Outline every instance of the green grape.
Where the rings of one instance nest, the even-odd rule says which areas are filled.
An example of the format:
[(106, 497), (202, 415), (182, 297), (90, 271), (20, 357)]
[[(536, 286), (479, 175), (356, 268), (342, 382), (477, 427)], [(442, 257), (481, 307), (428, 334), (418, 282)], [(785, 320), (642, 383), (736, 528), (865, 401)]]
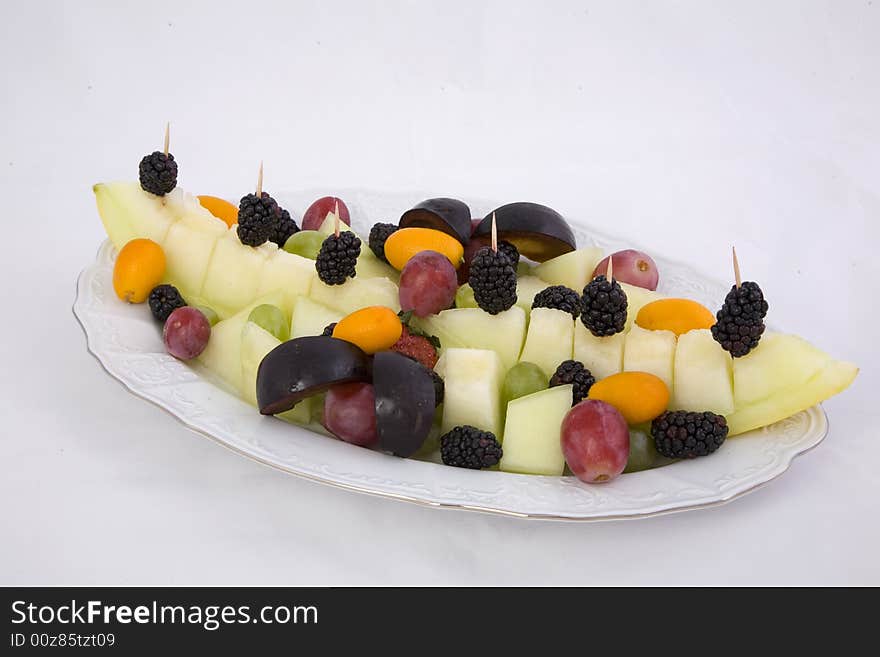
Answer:
[(301, 230), (290, 237), (284, 245), (284, 250), (291, 253), (311, 259), (316, 259), (321, 247), (326, 236), (314, 230)]
[(507, 402), (548, 388), (548, 378), (541, 368), (530, 362), (522, 361), (509, 370), (505, 377), (502, 390), (502, 398)]
[(195, 308), (201, 312), (207, 318), (210, 325), (212, 326), (216, 324), (220, 321), (217, 313), (211, 308), (207, 306), (195, 306)]
[(279, 341), (286, 341), (289, 337), (289, 326), (283, 312), (276, 306), (269, 304), (263, 304), (254, 308), (248, 316), (248, 321), (253, 322), (276, 337)]
[(466, 283), (461, 286), (458, 289), (455, 296), (455, 308), (477, 308), (478, 306), (475, 300), (473, 290), (469, 284)]
[(650, 434), (649, 425), (641, 425), (630, 428), (630, 451), (624, 473), (637, 472), (653, 468), (658, 464), (659, 454), (656, 449), (653, 439)]

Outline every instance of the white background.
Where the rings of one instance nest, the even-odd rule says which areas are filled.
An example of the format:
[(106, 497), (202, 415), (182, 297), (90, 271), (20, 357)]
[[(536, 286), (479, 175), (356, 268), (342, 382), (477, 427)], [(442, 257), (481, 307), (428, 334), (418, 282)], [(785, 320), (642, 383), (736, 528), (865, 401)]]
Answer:
[[(2, 174), (2, 317), (0, 321), (0, 584), (649, 584), (880, 584), (877, 304), (880, 209), (880, 2), (307, 2), (280, 3), (109, 2), (5, 2), (0, 10), (0, 170)], [(537, 200), (720, 278), (729, 276), (729, 246), (736, 243), (746, 277), (759, 281), (770, 300), (772, 321), (863, 367), (852, 389), (826, 404), (832, 430), (827, 440), (772, 485), (723, 507), (645, 520), (594, 524), (534, 522), (427, 508), (363, 496), (296, 479), (250, 462), (187, 430), (165, 413), (125, 392), (86, 351), (84, 336), (70, 312), (76, 277), (104, 239), (89, 185), (100, 180), (134, 178), (141, 155), (158, 148), (167, 119), (184, 189), (236, 198), (252, 187), (258, 161), (265, 160), (268, 189), (361, 187), (482, 198)]]

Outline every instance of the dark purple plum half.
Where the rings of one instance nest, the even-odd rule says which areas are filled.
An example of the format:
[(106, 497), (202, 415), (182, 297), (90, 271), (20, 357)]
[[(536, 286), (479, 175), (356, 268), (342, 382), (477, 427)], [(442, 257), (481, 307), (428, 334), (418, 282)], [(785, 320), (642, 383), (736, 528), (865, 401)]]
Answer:
[(430, 228), (442, 231), (456, 238), (465, 246), (470, 239), (472, 226), (470, 210), (468, 206), (460, 200), (449, 198), (433, 198), (424, 201), (407, 211), (401, 217), (399, 223), (400, 228), (411, 227), (419, 227)]
[(291, 409), (302, 399), (324, 391), (335, 384), (370, 381), (370, 358), (357, 346), (344, 340), (326, 336), (305, 336), (281, 343), (266, 355), (258, 368), (256, 389), (258, 405), (261, 413), (265, 415), (274, 415)]
[(374, 357), (373, 368), (373, 379), (379, 447), (398, 456), (409, 457), (416, 453), (425, 441), (431, 429), (434, 416), (436, 396), (434, 381), (430, 371), (419, 363), (399, 353), (389, 351), (377, 353)]
[[(496, 218), (498, 237), (514, 244), (522, 256), (537, 262), (545, 261), (576, 249), (576, 241), (572, 229), (563, 217), (556, 211), (546, 206), (529, 202), (516, 202), (501, 206), (494, 211)], [(473, 233), (474, 238), (491, 235), (492, 216), (494, 212), (489, 212)]]

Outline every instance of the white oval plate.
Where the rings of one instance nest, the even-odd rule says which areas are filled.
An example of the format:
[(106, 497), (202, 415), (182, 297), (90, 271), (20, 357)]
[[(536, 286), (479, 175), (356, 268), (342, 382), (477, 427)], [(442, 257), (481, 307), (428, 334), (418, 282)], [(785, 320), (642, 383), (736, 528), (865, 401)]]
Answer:
[[(624, 475), (605, 485), (585, 485), (573, 477), (530, 476), (491, 471), (473, 471), (391, 456), (357, 447), (257, 413), (255, 409), (214, 383), (207, 374), (166, 354), (158, 327), (145, 304), (135, 306), (120, 302), (113, 293), (111, 278), (115, 250), (109, 240), (102, 245), (95, 261), (80, 274), (73, 310), (86, 333), (88, 348), (109, 374), (123, 383), (130, 391), (171, 413), (188, 427), (245, 456), (289, 473), (351, 490), (434, 506), (475, 510), (524, 517), (576, 520), (602, 520), (642, 517), (721, 504), (753, 490), (785, 472), (794, 458), (821, 443), (829, 427), (820, 405), (768, 427), (731, 439), (712, 457), (677, 463), (649, 471)], [(658, 258), (662, 292), (692, 298), (712, 308), (724, 297), (725, 286), (705, 278), (685, 266)], [(377, 221), (394, 221), (406, 209), (425, 197), (350, 191), (343, 194), (361, 230)], [(574, 224), (579, 246), (595, 244), (610, 252), (631, 246)], [(286, 207), (303, 208), (318, 194), (304, 192), (283, 196)], [(478, 217), (500, 204), (482, 203), (471, 205)]]

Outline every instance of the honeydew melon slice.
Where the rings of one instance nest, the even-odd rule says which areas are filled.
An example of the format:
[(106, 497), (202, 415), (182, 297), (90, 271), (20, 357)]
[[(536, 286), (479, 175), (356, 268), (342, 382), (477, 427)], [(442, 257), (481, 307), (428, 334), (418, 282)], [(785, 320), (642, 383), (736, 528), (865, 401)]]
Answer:
[(306, 336), (321, 335), (325, 327), (338, 321), (343, 317), (342, 313), (321, 304), (305, 296), (299, 296), (294, 300), (290, 332), (291, 339)]
[(445, 350), (435, 368), (444, 380), (445, 387), (441, 430), (444, 434), (455, 426), (468, 425), (492, 432), (497, 438), (502, 436), (503, 421), (501, 403), (501, 390), (505, 369), (497, 353), (491, 350), (481, 349), (450, 348)]
[(574, 327), (574, 320), (570, 314), (561, 310), (546, 308), (535, 308), (531, 313), (527, 335), (520, 357), (520, 361), (527, 361), (538, 365), (544, 372), (548, 379), (554, 374), (559, 364), (572, 358)]
[[(335, 233), (336, 227), (336, 218), (333, 212), (331, 211), (327, 213), (317, 231), (323, 235), (328, 236)], [(340, 232), (349, 231), (354, 232), (352, 228), (343, 221), (339, 221), (339, 228)], [(362, 247), (366, 247), (367, 243), (359, 234), (358, 236), (362, 242)]]
[(282, 307), (284, 298), (280, 291), (276, 291), (254, 301), (234, 315), (217, 323), (212, 327), (210, 339), (204, 351), (197, 357), (198, 361), (240, 395), (242, 388), (242, 362), (241, 357), (242, 331), (249, 315), (253, 308), (264, 303)]
[(164, 279), (174, 285), (188, 301), (195, 298), (200, 298), (209, 263), (213, 254), (217, 241), (226, 234), (228, 227), (222, 220), (216, 218), (206, 211), (186, 214), (170, 226), (162, 246), (166, 256), (166, 271)]
[(502, 458), (499, 466), (502, 471), (557, 476), (563, 475), (565, 460), (561, 447), (561, 423), (571, 407), (572, 385), (562, 385), (521, 397), (508, 403), (506, 416)]
[(674, 356), (676, 349), (676, 335), (672, 331), (662, 330), (648, 330), (634, 324), (626, 336), (624, 344), (623, 370), (647, 372), (655, 375), (665, 382), (671, 393), (673, 389)]
[(841, 361), (831, 361), (806, 381), (783, 389), (779, 389), (769, 397), (742, 407), (737, 407), (737, 411), (726, 417), (730, 436), (735, 435), (779, 421), (822, 402), (845, 389), (852, 383), (859, 371), (854, 364)]
[(314, 281), (318, 279), (314, 261), (310, 259), (279, 249), (268, 257), (264, 266), (261, 270), (257, 292), (261, 296), (274, 290), (281, 290), (285, 300), (283, 309), (288, 315), (292, 314), (293, 304), (298, 296), (308, 294)]
[(428, 334), (436, 336), (441, 342), (441, 351), (451, 348), (491, 349), (497, 353), (506, 371), (518, 362), (526, 331), (526, 314), (522, 308), (515, 306), (493, 316), (478, 308), (456, 308), (423, 318), (413, 317), (412, 321), (413, 325)]
[(666, 297), (658, 292), (621, 282), (620, 284), (627, 297), (627, 316), (625, 330), (628, 330), (634, 323), (639, 310), (646, 304)]
[[(121, 182), (99, 183), (93, 186), (98, 212), (109, 238), (119, 250), (129, 241), (136, 238), (148, 238), (162, 245), (171, 225), (178, 217), (168, 206), (168, 199), (163, 205), (163, 199), (143, 190), (138, 182)], [(180, 190), (175, 190), (169, 195), (179, 196), (184, 193)]]
[(368, 245), (364, 242), (356, 264), (356, 271), (357, 277), (365, 279), (374, 278), (387, 278), (396, 284), (399, 282), (399, 276), (400, 272), (381, 260), (369, 249)]
[(769, 397), (780, 391), (805, 383), (828, 365), (832, 360), (831, 356), (815, 347), (805, 340), (797, 336), (778, 333), (766, 332), (762, 337), (757, 347), (745, 356), (733, 359), (734, 397), (735, 405), (737, 409)]
[(585, 286), (592, 278), (593, 272), (602, 258), (602, 250), (597, 247), (586, 247), (569, 252), (546, 261), (537, 266), (532, 270), (533, 274), (551, 285), (564, 285), (572, 289), (580, 294)]
[[(257, 403), (256, 394), (256, 383), (259, 366), (266, 354), (281, 343), (275, 336), (249, 321), (244, 324), (241, 341), (242, 385), (242, 395), (247, 402), (256, 407)], [(302, 400), (291, 409), (275, 416), (285, 421), (301, 425), (307, 425), (311, 423), (312, 398), (307, 398)]]
[(626, 334), (622, 332), (611, 336), (599, 337), (595, 336), (585, 327), (581, 321), (577, 320), (574, 324), (573, 358), (583, 364), (597, 380), (621, 372), (623, 368), (623, 357)]
[(282, 342), (272, 334), (253, 322), (247, 320), (242, 328), (240, 353), (241, 369), (241, 395), (243, 399), (253, 406), (257, 407), (256, 389), (257, 373), (260, 363), (267, 353), (268, 353)]
[(309, 294), (315, 300), (346, 315), (366, 306), (385, 306), (399, 313), (400, 308), (397, 284), (386, 278), (365, 278), (355, 277), (340, 285), (327, 285), (318, 279), (313, 282)]
[(674, 384), (670, 404), (672, 410), (711, 411), (720, 415), (727, 415), (733, 412), (734, 406), (731, 357), (712, 336), (710, 329), (699, 329), (690, 331), (678, 337), (674, 360)]
[(517, 298), (516, 305), (524, 309), (528, 316), (531, 312), (531, 308), (535, 295), (548, 287), (548, 283), (536, 276), (526, 275), (518, 278), (517, 283)]
[(237, 226), (232, 226), (217, 242), (208, 267), (202, 290), (202, 298), (224, 318), (234, 314), (251, 303), (257, 296), (263, 269), (269, 256), (277, 247), (271, 243), (255, 248), (241, 244), (237, 234)]

